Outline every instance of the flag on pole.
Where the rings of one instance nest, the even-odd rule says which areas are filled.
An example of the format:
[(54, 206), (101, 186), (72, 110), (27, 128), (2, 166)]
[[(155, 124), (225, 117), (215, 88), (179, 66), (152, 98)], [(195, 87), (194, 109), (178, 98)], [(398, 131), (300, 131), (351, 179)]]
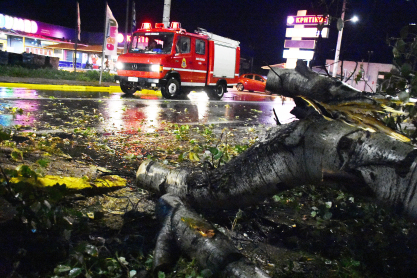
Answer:
[(136, 17), (135, 2), (133, 2), (132, 5), (132, 20), (131, 33), (133, 33), (136, 29)]
[(108, 5), (107, 6), (106, 20), (105, 41), (105, 55), (117, 56), (117, 42), (118, 28), (118, 24), (111, 11)]
[(79, 6), (79, 2), (77, 2), (77, 37), (80, 42), (81, 26), (80, 11)]

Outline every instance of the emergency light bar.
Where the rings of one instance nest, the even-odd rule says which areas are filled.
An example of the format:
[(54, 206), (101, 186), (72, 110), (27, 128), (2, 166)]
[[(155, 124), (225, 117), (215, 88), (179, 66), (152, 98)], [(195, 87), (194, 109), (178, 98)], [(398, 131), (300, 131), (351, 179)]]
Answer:
[(170, 28), (173, 29), (181, 29), (181, 23), (179, 22), (171, 22)]
[(155, 28), (165, 28), (165, 27), (164, 23), (156, 23), (155, 26)]
[(141, 29), (151, 29), (152, 27), (151, 23), (142, 23)]

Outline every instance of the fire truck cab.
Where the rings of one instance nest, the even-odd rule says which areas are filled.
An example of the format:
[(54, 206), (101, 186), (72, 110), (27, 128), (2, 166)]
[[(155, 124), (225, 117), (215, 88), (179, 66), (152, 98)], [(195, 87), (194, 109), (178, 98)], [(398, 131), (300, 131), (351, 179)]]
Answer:
[(157, 23), (153, 29), (151, 24), (144, 23), (141, 28), (132, 34), (127, 53), (120, 55), (117, 62), (117, 74), (116, 78), (120, 83), (121, 90), (126, 94), (131, 95), (138, 90), (147, 89), (161, 90), (163, 97), (170, 99), (194, 91), (205, 91), (211, 99), (221, 99), (228, 88), (237, 84), (239, 73), (240, 51), (239, 42), (210, 33), (200, 28), (194, 33), (189, 33), (181, 28), (179, 22), (172, 22), (170, 28), (165, 28), (164, 23)]

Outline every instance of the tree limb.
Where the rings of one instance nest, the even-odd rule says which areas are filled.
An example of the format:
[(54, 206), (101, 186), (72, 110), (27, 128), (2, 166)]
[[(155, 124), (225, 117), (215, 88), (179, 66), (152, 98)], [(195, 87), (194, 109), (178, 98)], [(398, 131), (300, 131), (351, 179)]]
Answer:
[(177, 250), (191, 258), (193, 258), (197, 261), (201, 268), (209, 270), (214, 277), (245, 277), (250, 278), (254, 277), (263, 278), (270, 277), (250, 262), (237, 250), (229, 239), (196, 213), (187, 207), (177, 196), (166, 194), (159, 199), (156, 209), (156, 212), (163, 226), (159, 234), (154, 254), (154, 273), (158, 273), (159, 270), (165, 270), (167, 265), (171, 264), (176, 257)]

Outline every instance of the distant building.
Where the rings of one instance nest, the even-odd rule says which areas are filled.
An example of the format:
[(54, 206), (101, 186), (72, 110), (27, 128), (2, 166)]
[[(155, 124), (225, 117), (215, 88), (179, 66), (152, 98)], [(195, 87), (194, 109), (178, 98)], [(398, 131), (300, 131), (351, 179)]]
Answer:
[[(0, 51), (6, 51), (12, 53), (30, 53), (59, 58), (59, 68), (73, 68), (73, 60), (75, 49), (75, 43), (76, 33), (75, 29), (54, 25), (28, 19), (18, 18), (0, 13)], [(91, 64), (96, 60), (97, 66), (101, 65), (102, 46), (104, 33), (95, 33), (81, 31), (81, 41), (77, 45), (77, 51), (76, 68), (85, 68), (87, 64)], [(123, 47), (121, 43), (120, 52), (120, 54)]]
[[(349, 85), (359, 90), (363, 91), (372, 92), (376, 92), (378, 87), (384, 80), (384, 73), (388, 73), (395, 67), (391, 64), (373, 63), (364, 62), (343, 61), (343, 72), (342, 71), (343, 81)], [(326, 67), (331, 77), (333, 66), (334, 60), (326, 60)], [(355, 81), (355, 77), (361, 72), (362, 76), (362, 80), (357, 82)], [(339, 71), (336, 73), (339, 78), (341, 75), (341, 70), (342, 62), (339, 60)], [(350, 77), (348, 81), (347, 79)]]

